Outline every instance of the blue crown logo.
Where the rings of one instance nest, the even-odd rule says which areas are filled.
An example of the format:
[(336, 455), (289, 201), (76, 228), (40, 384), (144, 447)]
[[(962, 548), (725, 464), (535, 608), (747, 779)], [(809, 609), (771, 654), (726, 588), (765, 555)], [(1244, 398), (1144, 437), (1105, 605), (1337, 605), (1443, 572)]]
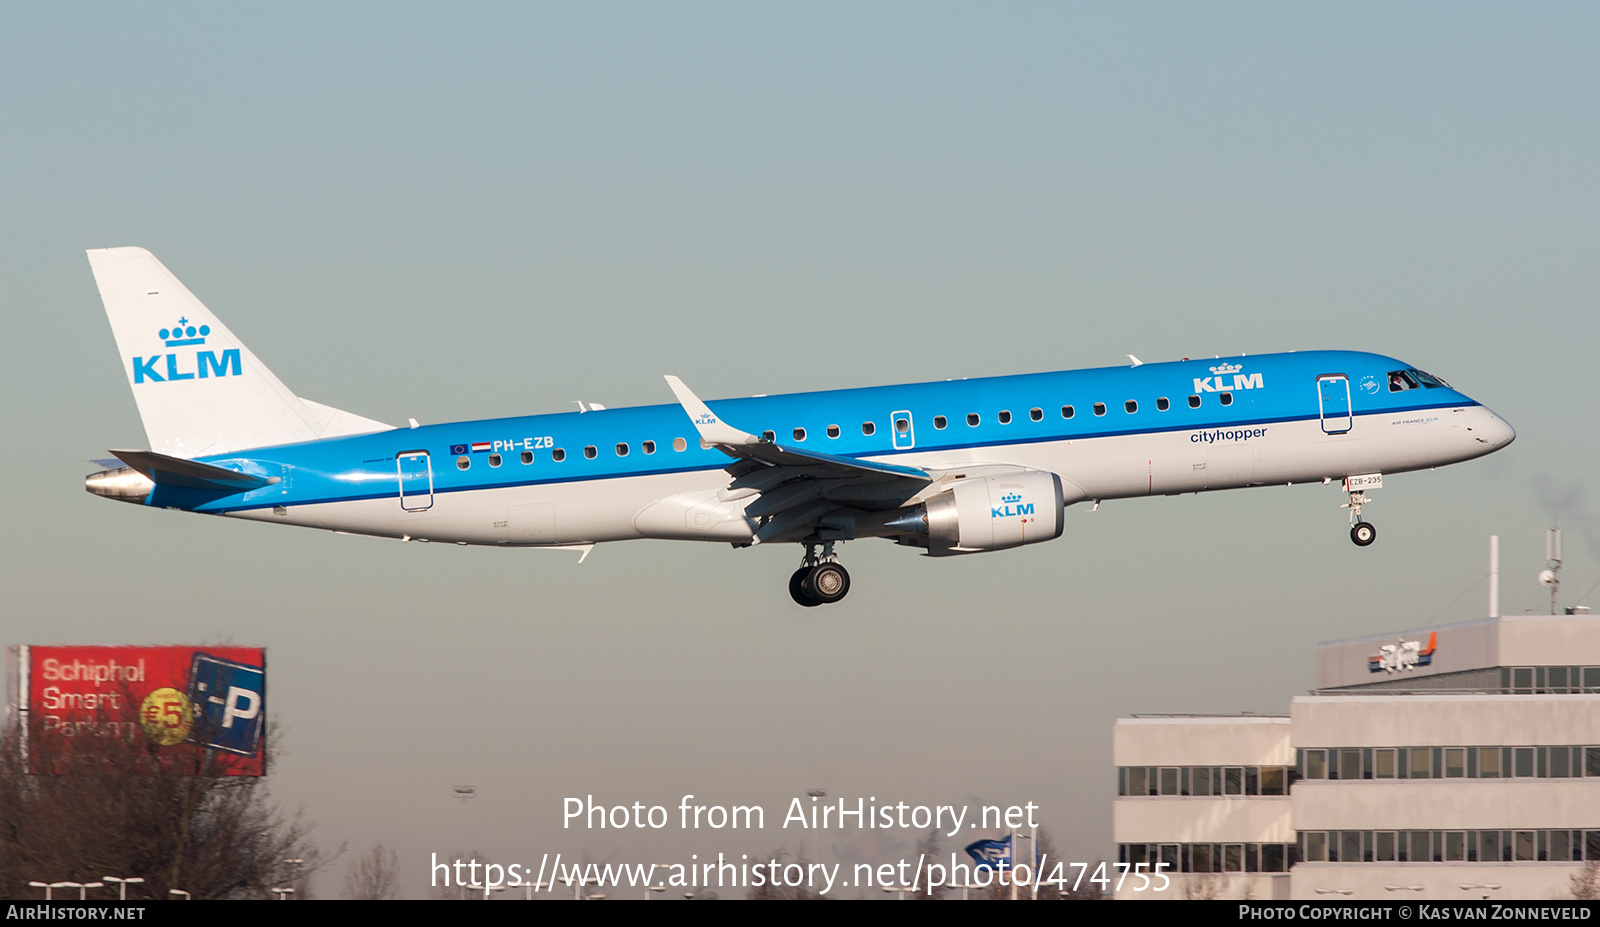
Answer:
[(1003, 503), (1009, 505), (1018, 502), (1022, 499), (1022, 495), (1019, 493), (1008, 493), (1002, 497)]
[(212, 331), (208, 325), (192, 326), (187, 318), (181, 317), (172, 329), (165, 328), (159, 329), (158, 336), (165, 341), (166, 346), (171, 347), (204, 344), (206, 336)]

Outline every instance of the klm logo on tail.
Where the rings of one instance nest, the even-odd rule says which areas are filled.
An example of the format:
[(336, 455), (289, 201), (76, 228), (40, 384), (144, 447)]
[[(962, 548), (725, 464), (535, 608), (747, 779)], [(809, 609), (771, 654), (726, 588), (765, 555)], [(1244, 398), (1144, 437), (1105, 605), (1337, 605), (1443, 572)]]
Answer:
[[(220, 357), (215, 351), (198, 350), (193, 353), (193, 364), (187, 363), (190, 355), (176, 353), (158, 354), (147, 357), (136, 356), (132, 358), (134, 385), (146, 382), (165, 382), (242, 375), (242, 364), (240, 350), (235, 348), (222, 351)], [(159, 329), (158, 336), (168, 348), (203, 345), (211, 330), (208, 325), (195, 326), (185, 318), (180, 318), (174, 327)]]
[[(1215, 376), (1203, 378), (1193, 378), (1193, 388), (1195, 393), (1251, 389), (1265, 387), (1262, 373), (1241, 374), (1242, 366), (1225, 363), (1208, 369)], [(1227, 379), (1231, 375), (1231, 385)]]

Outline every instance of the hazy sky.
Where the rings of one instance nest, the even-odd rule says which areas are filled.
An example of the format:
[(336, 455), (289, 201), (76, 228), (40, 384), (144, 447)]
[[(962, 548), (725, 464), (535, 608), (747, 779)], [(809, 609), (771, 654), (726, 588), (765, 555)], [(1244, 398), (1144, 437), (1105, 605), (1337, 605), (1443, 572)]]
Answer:
[[(536, 862), (544, 852), (628, 862), (805, 848), (824, 861), (887, 861), (911, 850), (915, 834), (758, 832), (563, 832), (560, 801), (760, 803), (772, 814), (808, 789), (914, 803), (1035, 803), (1062, 852), (1079, 859), (1111, 855), (1111, 722), (1134, 711), (1282, 711), (1310, 683), (1314, 642), (1483, 615), (1487, 536), (1502, 534), (1505, 612), (1544, 607), (1542, 531), (1557, 517), (1568, 530), (1567, 600), (1600, 581), (1594, 386), (1600, 265), (1599, 9), (1583, 4), (383, 5), (7, 5), (0, 9), (1, 403), (13, 450), (4, 457), (0, 643), (245, 643), (269, 648), (270, 711), (285, 730), (274, 792), (316, 820), (323, 848), (396, 846), (409, 894), (424, 893), (429, 852), (454, 853), (461, 824), (451, 785), (476, 784), (467, 840), (501, 862)], [(1518, 441), (1489, 459), (1388, 479), (1368, 512), (1381, 537), (1367, 550), (1351, 545), (1337, 487), (1300, 486), (1074, 507), (1061, 540), (1010, 552), (934, 561), (874, 540), (844, 546), (854, 590), (841, 606), (801, 610), (784, 591), (800, 551), (641, 541), (574, 554), (396, 543), (142, 509), (85, 494), (87, 460), (146, 442), (83, 251), (122, 244), (149, 247), (299, 395), (395, 423), (669, 402), (661, 373), (677, 373), (706, 397), (1023, 372), (1217, 354), (1337, 347), (1390, 353), (1444, 377), (1512, 422)], [(344, 860), (320, 884), (337, 892)]]

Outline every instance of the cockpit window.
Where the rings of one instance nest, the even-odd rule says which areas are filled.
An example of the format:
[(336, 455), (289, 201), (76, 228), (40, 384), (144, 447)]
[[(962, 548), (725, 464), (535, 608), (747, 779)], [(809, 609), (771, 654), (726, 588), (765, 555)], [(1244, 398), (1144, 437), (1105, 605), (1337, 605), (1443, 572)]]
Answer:
[(1404, 370), (1390, 371), (1388, 377), (1388, 387), (1390, 392), (1396, 392), (1410, 390), (1418, 388), (1418, 383), (1408, 371)]
[(1409, 368), (1407, 372), (1422, 384), (1426, 389), (1442, 388), (1440, 387), (1448, 388), (1448, 384), (1439, 378), (1415, 368)]

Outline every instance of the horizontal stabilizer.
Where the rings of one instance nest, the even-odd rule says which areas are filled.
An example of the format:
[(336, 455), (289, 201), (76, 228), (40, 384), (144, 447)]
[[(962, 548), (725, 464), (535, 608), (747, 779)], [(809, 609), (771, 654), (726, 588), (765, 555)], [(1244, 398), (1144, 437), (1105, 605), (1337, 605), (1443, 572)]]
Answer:
[(191, 460), (170, 456), (148, 451), (110, 450), (112, 454), (159, 486), (164, 487), (237, 493), (249, 491), (280, 482), (282, 478), (257, 476)]

